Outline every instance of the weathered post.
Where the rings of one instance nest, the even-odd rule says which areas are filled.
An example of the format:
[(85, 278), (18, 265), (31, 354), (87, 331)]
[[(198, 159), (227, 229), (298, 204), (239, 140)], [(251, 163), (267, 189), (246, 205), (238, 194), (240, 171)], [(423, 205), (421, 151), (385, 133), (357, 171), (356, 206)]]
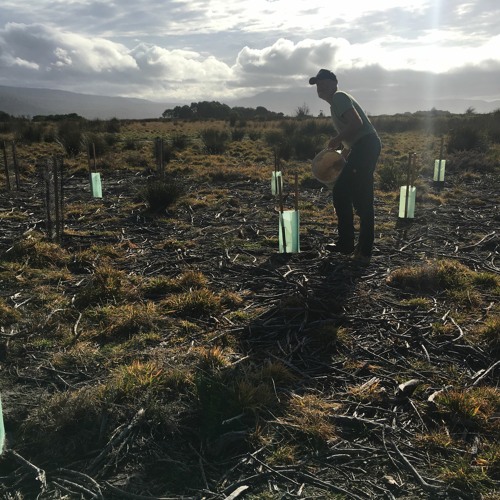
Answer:
[(5, 141), (3, 141), (3, 150), (4, 162), (4, 166), (6, 181), (6, 187), (9, 192), (11, 189), (10, 179), (8, 163), (7, 152), (7, 146)]
[(15, 175), (16, 189), (19, 190), (20, 188), (20, 179), (19, 170), (16, 151), (15, 141), (12, 141), (12, 153), (14, 168)]

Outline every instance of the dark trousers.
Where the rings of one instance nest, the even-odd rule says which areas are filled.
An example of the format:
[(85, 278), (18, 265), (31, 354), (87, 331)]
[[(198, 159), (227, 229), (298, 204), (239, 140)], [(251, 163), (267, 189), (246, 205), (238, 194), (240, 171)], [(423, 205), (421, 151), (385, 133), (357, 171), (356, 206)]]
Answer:
[(360, 230), (357, 248), (361, 254), (371, 256), (374, 239), (374, 186), (373, 177), (375, 168), (381, 149), (381, 143), (379, 138), (375, 133), (363, 137), (354, 144), (347, 159), (346, 164), (339, 175), (333, 188), (333, 203), (338, 219), (338, 243), (343, 246), (349, 247), (354, 245), (354, 223), (353, 208), (360, 218)]

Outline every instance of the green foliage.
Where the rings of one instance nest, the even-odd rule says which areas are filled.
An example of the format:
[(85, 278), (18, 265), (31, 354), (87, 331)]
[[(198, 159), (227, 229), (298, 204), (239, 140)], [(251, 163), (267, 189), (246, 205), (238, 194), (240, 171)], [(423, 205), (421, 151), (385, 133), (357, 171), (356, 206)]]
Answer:
[(402, 163), (388, 160), (378, 165), (376, 171), (376, 175), (378, 179), (378, 188), (384, 191), (393, 191), (399, 189), (403, 182), (405, 173), (401, 164)]
[(177, 133), (172, 136), (172, 145), (173, 149), (180, 151), (185, 150), (189, 145), (191, 141), (188, 135), (180, 133)]
[(229, 139), (229, 135), (225, 130), (221, 130), (214, 128), (208, 128), (201, 131), (200, 135), (206, 151), (209, 154), (223, 154), (227, 150)]
[(453, 153), (459, 151), (486, 151), (488, 147), (487, 138), (483, 130), (479, 129), (472, 123), (467, 123), (450, 130), (447, 148), (448, 153)]
[(80, 121), (69, 120), (60, 122), (59, 122), (57, 134), (58, 140), (63, 146), (68, 156), (73, 157), (77, 156), (82, 151), (82, 127)]
[(28, 264), (32, 267), (40, 269), (41, 268), (57, 266), (63, 266), (68, 262), (69, 258), (68, 253), (62, 248), (58, 244), (43, 240), (40, 234), (32, 234), (14, 243), (9, 251), (3, 255), (3, 259), (7, 261), (20, 262)]
[(177, 201), (180, 196), (184, 193), (184, 189), (179, 182), (172, 178), (165, 180), (157, 180), (157, 179), (149, 181), (144, 189), (140, 193), (141, 198), (146, 202), (147, 202), (149, 211), (153, 213), (162, 213), (171, 205)]
[(16, 133), (16, 139), (29, 144), (37, 142), (41, 142), (42, 138), (43, 138), (44, 126), (41, 124), (32, 123), (28, 122), (19, 122), (18, 129)]
[(484, 173), (485, 172), (494, 172), (498, 167), (498, 163), (483, 151), (471, 150), (462, 150), (450, 154), (446, 163), (446, 169), (449, 171), (455, 171), (459, 172), (468, 171)]
[(238, 129), (234, 129), (231, 134), (231, 137), (233, 141), (241, 141), (245, 136), (245, 130), (240, 128)]
[(21, 315), (18, 310), (11, 307), (5, 303), (4, 299), (0, 298), (0, 327), (4, 327), (15, 323), (21, 319)]

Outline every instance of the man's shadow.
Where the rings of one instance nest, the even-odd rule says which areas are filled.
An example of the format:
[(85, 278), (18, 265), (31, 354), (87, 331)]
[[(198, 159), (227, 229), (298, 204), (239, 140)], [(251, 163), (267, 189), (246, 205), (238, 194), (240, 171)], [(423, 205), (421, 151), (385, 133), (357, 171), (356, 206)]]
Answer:
[(247, 355), (261, 358), (279, 359), (297, 373), (313, 375), (329, 367), (338, 350), (343, 330), (349, 315), (347, 304), (356, 292), (357, 284), (361, 278), (371, 272), (369, 268), (360, 266), (348, 256), (337, 255), (326, 252), (323, 247), (318, 250), (307, 249), (299, 253), (286, 254), (274, 253), (250, 272), (246, 270), (246, 286), (260, 303), (261, 313), (249, 321), (240, 338), (241, 347)]

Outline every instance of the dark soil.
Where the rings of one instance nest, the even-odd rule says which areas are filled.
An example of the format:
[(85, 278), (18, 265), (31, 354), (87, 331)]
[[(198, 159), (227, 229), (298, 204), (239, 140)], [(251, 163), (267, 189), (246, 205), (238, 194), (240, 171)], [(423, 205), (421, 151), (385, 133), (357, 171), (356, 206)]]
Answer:
[[(324, 246), (335, 238), (334, 215), (320, 224), (301, 213), (301, 253), (284, 255), (277, 252), (278, 211), (267, 182), (252, 182), (242, 179), (210, 184), (179, 178), (187, 192), (201, 199), (217, 188), (228, 189), (228, 196), (215, 206), (191, 207), (181, 203), (161, 217), (148, 214), (141, 205), (130, 206), (144, 182), (143, 176), (123, 171), (103, 174), (103, 200), (90, 199), (86, 177), (73, 176), (65, 184), (65, 206), (81, 201), (96, 210), (82, 219), (66, 214), (62, 247), (72, 252), (103, 243), (127, 248), (128, 259), (117, 265), (135, 276), (175, 276), (187, 269), (196, 269), (208, 276), (212, 288), (244, 294), (247, 311), (259, 310), (250, 323), (238, 324), (222, 316), (206, 319), (206, 329), (217, 330), (213, 345), (224, 344), (225, 337), (238, 338), (234, 361), (250, 366), (279, 359), (297, 378), (284, 394), (314, 394), (341, 407), (339, 413), (332, 410), (330, 423), (336, 430), (336, 439), (316, 443), (306, 435), (293, 463), (267, 465), (265, 448), (254, 448), (244, 425), (201, 442), (194, 428), (159, 443), (141, 427), (141, 413), (129, 415), (121, 430), (130, 432), (113, 450), (104, 447), (71, 463), (52, 463), (21, 441), (18, 426), (49, 393), (98, 382), (99, 371), (62, 373), (50, 367), (43, 352), (11, 350), (9, 344), (33, 333), (14, 326), (1, 328), (0, 371), (1, 390), (9, 447), (0, 462), (0, 493), (3, 498), (149, 498), (342, 498), (479, 498), (479, 486), (446, 482), (438, 473), (449, 460), (474, 461), (474, 447), (487, 438), (467, 425), (460, 426), (462, 450), (435, 450), (416, 443), (416, 436), (459, 428), (446, 422), (428, 397), (443, 389), (498, 385), (498, 365), (478, 381), (482, 373), (497, 362), (497, 354), (470, 340), (468, 334), (489, 316), (498, 297), (484, 291), (483, 305), (469, 316), (441, 290), (420, 292), (391, 285), (386, 279), (397, 269), (442, 259), (459, 262), (476, 272), (500, 272), (500, 183), (496, 174), (468, 177), (451, 173), (440, 196), (446, 196), (446, 205), (430, 200), (417, 202), (416, 218), (401, 222), (397, 216), (398, 197), (376, 199), (377, 234), (375, 253), (369, 266), (361, 266), (347, 256), (329, 255)], [(2, 191), (0, 199), (1, 222), (0, 253), (3, 257), (26, 232), (46, 230), (42, 188), (36, 180), (23, 180), (20, 190)], [(1, 298), (25, 315), (32, 311), (32, 292), (26, 287), (15, 289), (10, 283), (1, 286)], [(318, 207), (331, 205), (330, 195), (314, 186), (300, 189), (300, 198)], [(349, 332), (349, 338), (328, 345), (314, 333), (327, 324)], [(269, 426), (279, 428), (284, 440), (293, 430), (271, 412), (260, 418)], [(350, 388), (364, 385), (376, 388), (373, 399), (355, 398)], [(414, 308), (403, 300), (425, 296), (431, 300), (429, 308)], [(293, 193), (285, 189), (285, 206), (293, 206)], [(434, 333), (432, 324), (448, 325), (441, 336)], [(182, 486), (172, 487), (172, 471), (177, 471)], [(165, 240), (178, 240), (178, 248), (164, 248)], [(483, 491), (494, 495), (495, 485), (490, 482)], [(204, 342), (201, 337), (190, 339), (194, 345)], [(413, 379), (414, 385), (398, 386)], [(424, 190), (434, 192), (429, 182)]]

